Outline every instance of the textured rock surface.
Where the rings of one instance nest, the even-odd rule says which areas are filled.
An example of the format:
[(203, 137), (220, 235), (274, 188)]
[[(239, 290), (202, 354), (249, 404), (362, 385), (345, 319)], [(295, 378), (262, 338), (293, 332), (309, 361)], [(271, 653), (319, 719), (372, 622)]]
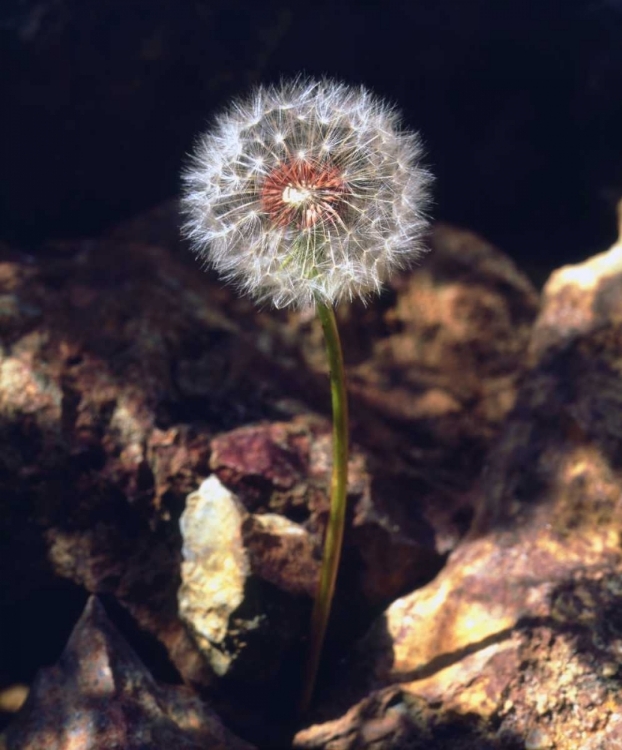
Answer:
[(245, 584), (249, 573), (248, 559), (243, 546), (242, 533), (242, 515), (234, 497), (213, 476), (202, 483), (198, 491), (189, 495), (180, 522), (183, 544), (182, 549), (181, 584), (178, 594), (180, 616), (191, 625), (202, 651), (210, 654), (210, 662), (217, 674), (222, 675), (228, 671), (230, 657), (222, 651), (229, 628), (231, 616), (243, 601)]
[(299, 658), (302, 652), (300, 644), (307, 634), (310, 602), (319, 570), (309, 535), (302, 527), (276, 514), (250, 515), (238, 499), (221, 484), (216, 475), (211, 475), (188, 499), (180, 523), (183, 543), (182, 550), (181, 584), (178, 594), (180, 617), (187, 623), (200, 650), (218, 676), (265, 686), (271, 685), (286, 659)]
[[(182, 544), (178, 522), (186, 498), (211, 471), (241, 500), (243, 540), (256, 596), (244, 598), (247, 622), (262, 613), (271, 624), (271, 646), (261, 640), (268, 631), (256, 630), (259, 660), (236, 660), (240, 685), (267, 678), (281, 684), (288, 700), (295, 692), (319, 543), (325, 521), (330, 458), (328, 423), (312, 413), (328, 413), (329, 402), (321, 335), (316, 322), (303, 316), (262, 311), (198, 270), (192, 258), (130, 239), (57, 244), (41, 262), (3, 248), (0, 266), (2, 347), (0, 354), (0, 564), (14, 574), (0, 581), (0, 617), (12, 623), (16, 605), (31, 624), (39, 596), (63, 579), (85, 591), (114, 595), (148, 637), (155, 637), (178, 672), (191, 684), (215, 687), (214, 670), (179, 617), (176, 595), (181, 584)], [(469, 527), (478, 473), (486, 451), (512, 405), (524, 365), (530, 322), (535, 316), (536, 294), (504, 256), (471, 234), (440, 226), (433, 236), (434, 251), (422, 266), (367, 309), (343, 310), (341, 318), (352, 385), (353, 450), (349, 528), (333, 632), (336, 644), (352, 638), (380, 606), (429, 579)], [(256, 697), (280, 706), (284, 696), (271, 686)], [(229, 687), (229, 699), (247, 702), (246, 692)], [(226, 651), (238, 654), (235, 631), (230, 633)], [(254, 700), (257, 722), (264, 723), (260, 701)], [(15, 666), (31, 654), (14, 652)], [(281, 681), (279, 658), (290, 677)], [(417, 308), (419, 289), (427, 304)], [(59, 613), (48, 607), (52, 623)]]
[[(366, 449), (366, 467), (376, 488), (393, 496), (392, 502), (420, 514), (434, 530), (434, 548), (441, 554), (450, 551), (468, 527), (472, 505), (470, 493), (479, 476), (485, 453), (513, 405), (518, 384), (525, 370), (525, 355), (539, 299), (530, 283), (505, 256), (473, 233), (439, 225), (430, 237), (431, 252), (419, 268), (396, 279), (383, 298), (366, 308), (355, 304), (338, 310), (348, 372), (354, 444)], [(326, 367), (321, 329), (305, 315), (290, 316), (286, 327), (277, 319), (236, 308), (236, 313), (250, 325), (262, 327), (256, 342), (268, 358), (278, 361), (296, 378), (302, 363), (305, 370), (324, 374)], [(243, 483), (251, 503), (252, 484), (261, 484), (260, 473), (268, 479), (268, 494), (279, 492), (279, 480), (294, 485), (306, 465), (296, 445), (286, 445), (276, 437), (270, 440), (277, 447), (259, 457), (246, 446), (225, 450), (221, 468), (213, 455), (211, 464), (225, 483), (247, 476)], [(286, 478), (272, 480), (270, 472), (278, 472), (285, 456)], [(307, 398), (317, 398), (317, 388), (307, 382), (303, 387)], [(325, 386), (318, 397), (326, 398)]]
[[(245, 544), (253, 549), (254, 570), (285, 590), (314, 596), (323, 533), (329, 509), (327, 489), (331, 458), (330, 425), (324, 421), (301, 416), (287, 423), (276, 422), (240, 428), (217, 436), (212, 442), (210, 465), (221, 480), (234, 489), (247, 510), (254, 512), (245, 527)], [(397, 491), (394, 483), (373, 478), (368, 468), (368, 458), (359, 447), (353, 446), (349, 468), (349, 503), (350, 521), (345, 541), (343, 572), (341, 577), (338, 609), (348, 610), (350, 621), (354, 611), (362, 614), (385, 604), (403, 592), (432, 577), (440, 567), (443, 558), (436, 548), (435, 530), (416, 507), (418, 498), (407, 490)], [(260, 541), (260, 530), (276, 512), (304, 533), (304, 541), (294, 567), (286, 568), (285, 563), (290, 554), (291, 536), (278, 533), (274, 520), (269, 521), (277, 535), (284, 539), (277, 554)]]
[[(467, 539), (452, 554), (447, 565), (431, 584), (393, 603), (360, 645), (349, 677), (335, 692), (335, 697), (350, 692), (350, 701), (388, 683), (427, 711), (426, 730), (457, 717), (480, 724), (481, 739), (454, 747), (507, 747), (518, 741), (521, 747), (563, 750), (616, 746), (620, 736), (622, 660), (622, 630), (619, 614), (622, 603), (620, 533), (622, 518), (622, 248), (620, 244), (604, 254), (554, 274), (544, 292), (543, 309), (534, 329), (531, 347), (532, 366), (497, 445), (492, 449), (482, 484), (482, 512)], [(336, 723), (311, 727), (299, 736), (300, 747), (354, 747), (336, 738), (346, 723), (349, 736), (362, 731), (368, 722), (362, 703)], [(389, 710), (377, 712), (376, 719), (389, 723)], [(385, 747), (403, 747), (397, 734)], [(413, 725), (413, 708), (404, 711)], [(425, 736), (411, 727), (413, 737)]]
[[(191, 627), (199, 647), (218, 674), (266, 682), (284, 660), (299, 659), (308, 634), (310, 606), (319, 575), (322, 535), (328, 513), (327, 481), (330, 471), (330, 427), (322, 420), (300, 416), (287, 423), (275, 422), (240, 428), (217, 436), (212, 442), (211, 466), (216, 472), (188, 497), (181, 521), (183, 543), (182, 585), (179, 591), (179, 613)], [(374, 488), (361, 451), (356, 449), (351, 456), (349, 476), (350, 521), (332, 627), (342, 641), (368, 625), (371, 614), (400, 594), (433, 577), (443, 563), (434, 546), (434, 529), (413, 509), (404, 508), (405, 493), (393, 494), (384, 487)], [(236, 490), (235, 495), (226, 490), (218, 476)]]
[[(267, 363), (219, 309), (218, 289), (206, 300), (202, 276), (160, 248), (116, 242), (58, 246), (54, 257), (41, 265), (7, 252), (0, 266), (2, 293), (0, 376), (0, 484), (1, 488), (0, 557), (3, 569), (12, 569), (15, 575), (3, 581), (1, 602), (27, 607), (29, 598), (61, 576), (92, 592), (113, 594), (128, 607), (140, 625), (162, 640), (175, 664), (187, 678), (207, 682), (211, 677), (177, 616), (176, 591), (179, 584), (180, 542), (177, 521), (185, 495), (207, 474), (211, 434), (233, 424), (279, 413), (269, 387), (287, 395), (287, 383), (279, 384), (279, 365)], [(253, 359), (253, 373), (244, 371), (249, 357)]]
[(297, 733), (293, 742), (293, 747), (301, 750), (316, 750), (323, 747), (332, 750), (355, 750), (366, 748), (377, 750), (545, 750), (545, 746), (527, 745), (515, 735), (506, 734), (501, 741), (492, 739), (484, 723), (473, 715), (467, 716), (445, 711), (438, 705), (432, 705), (425, 700), (397, 687), (391, 687), (371, 693), (339, 718), (306, 728)]
[(110, 622), (97, 599), (91, 597), (80, 620), (76, 626), (58, 663), (41, 671), (35, 680), (26, 703), (3, 737), (5, 750), (110, 750), (114, 748), (137, 750), (144, 748), (167, 750), (200, 750), (207, 747), (222, 750), (252, 750), (252, 746), (227, 731), (214, 713), (186, 688), (159, 685)]
[[(434, 530), (434, 548), (441, 554), (451, 551), (469, 526), (473, 505), (473, 489), (477, 486), (485, 454), (512, 406), (525, 368), (525, 354), (539, 299), (530, 284), (502, 254), (470, 232), (439, 225), (430, 238), (431, 252), (419, 268), (395, 280), (389, 294), (375, 306), (341, 309), (340, 323), (349, 367), (348, 374), (354, 437), (369, 453), (368, 469), (375, 489), (391, 496), (391, 504), (406, 509), (406, 517), (418, 512)], [(299, 319), (297, 336), (302, 340), (305, 360), (317, 370), (324, 369), (321, 333)]]

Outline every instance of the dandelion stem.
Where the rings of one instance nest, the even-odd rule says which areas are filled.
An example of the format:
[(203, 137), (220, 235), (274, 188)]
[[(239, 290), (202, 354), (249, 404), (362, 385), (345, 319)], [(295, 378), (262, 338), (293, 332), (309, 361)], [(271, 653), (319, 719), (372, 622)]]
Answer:
[(330, 378), (333, 424), (333, 461), (331, 485), (330, 510), (324, 545), (320, 577), (311, 620), (310, 642), (300, 708), (302, 713), (307, 712), (312, 699), (333, 598), (340, 558), (345, 524), (347, 487), (348, 445), (348, 407), (342, 351), (336, 319), (333, 307), (317, 300), (316, 307), (323, 329), (330, 373)]

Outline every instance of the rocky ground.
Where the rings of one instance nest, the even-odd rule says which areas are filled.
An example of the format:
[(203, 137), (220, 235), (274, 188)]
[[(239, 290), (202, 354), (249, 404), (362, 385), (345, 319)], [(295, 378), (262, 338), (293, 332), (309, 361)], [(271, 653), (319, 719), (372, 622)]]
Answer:
[(588, 750), (622, 747), (622, 587), (619, 531), (622, 509), (622, 246), (552, 274), (541, 296), (508, 258), (473, 233), (438, 225), (430, 238), (432, 251), (414, 272), (402, 275), (375, 304), (339, 310), (348, 370), (352, 420), (348, 529), (328, 647), (312, 713), (300, 720), (295, 709), (328, 502), (330, 435), (328, 391), (320, 328), (309, 315), (259, 310), (198, 268), (191, 256), (154, 226), (175, 226), (174, 209), (164, 209), (99, 239), (55, 244), (36, 260), (11, 247), (0, 248), (0, 650), (0, 707), (5, 727), (0, 744), (7, 750), (90, 748), (366, 748)]

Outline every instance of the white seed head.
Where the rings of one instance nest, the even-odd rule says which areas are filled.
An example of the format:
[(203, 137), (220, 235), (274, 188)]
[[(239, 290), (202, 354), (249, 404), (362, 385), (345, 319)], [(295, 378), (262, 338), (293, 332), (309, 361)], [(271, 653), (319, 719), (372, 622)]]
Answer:
[(425, 217), (431, 176), (420, 164), (422, 150), (418, 136), (401, 128), (398, 112), (363, 88), (354, 88), (328, 80), (317, 81), (301, 78), (272, 87), (259, 87), (246, 99), (237, 100), (216, 121), (213, 128), (202, 137), (184, 177), (183, 209), (187, 218), (183, 230), (201, 256), (223, 276), (260, 301), (270, 300), (275, 306), (312, 307), (317, 300), (330, 304), (379, 291), (392, 272), (409, 265), (425, 251), (421, 240), (428, 224)]

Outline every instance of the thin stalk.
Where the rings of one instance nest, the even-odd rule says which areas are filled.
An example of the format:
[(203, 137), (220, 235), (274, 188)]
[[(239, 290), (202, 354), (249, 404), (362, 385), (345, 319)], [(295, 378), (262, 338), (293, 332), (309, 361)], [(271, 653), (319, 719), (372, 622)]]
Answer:
[(312, 613), (309, 649), (300, 708), (302, 713), (307, 712), (312, 699), (332, 604), (340, 559), (345, 525), (347, 486), (348, 452), (348, 408), (343, 359), (338, 329), (333, 307), (317, 301), (316, 307), (323, 329), (329, 367), (333, 422), (332, 437), (333, 461), (331, 485), (330, 510), (324, 545), (319, 584)]

